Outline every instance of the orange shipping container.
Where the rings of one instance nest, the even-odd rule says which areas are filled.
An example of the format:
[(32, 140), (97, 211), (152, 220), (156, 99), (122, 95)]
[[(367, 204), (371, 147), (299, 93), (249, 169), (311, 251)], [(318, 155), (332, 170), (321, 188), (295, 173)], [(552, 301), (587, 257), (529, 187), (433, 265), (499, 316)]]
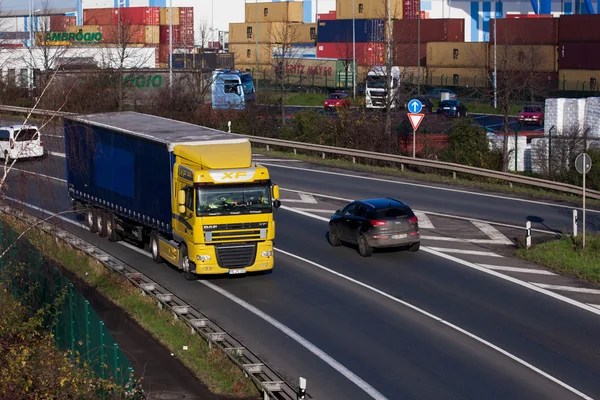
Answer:
[(112, 8), (99, 8), (97, 9), (84, 9), (83, 14), (83, 25), (107, 25), (114, 24), (114, 14)]
[(489, 42), (429, 42), (427, 45), (426, 57), (427, 67), (458, 68), (487, 68), (489, 60)]
[(284, 1), (276, 2), (245, 3), (245, 22), (303, 22), (303, 2), (295, 1), (296, 2)]
[[(388, 0), (336, 0), (336, 19), (363, 19), (387, 19), (387, 8)], [(404, 0), (390, 0), (391, 16), (392, 19), (403, 19)]]
[[(171, 24), (170, 19), (170, 8), (168, 7), (163, 7), (165, 8), (160, 8), (160, 25), (164, 25), (163, 26)], [(177, 7), (173, 7), (173, 13), (172, 24), (175, 25), (180, 25), (180, 9)]]
[(312, 43), (316, 42), (317, 38), (316, 30), (317, 28), (315, 23), (304, 23), (300, 24), (291, 24), (291, 35), (290, 42), (293, 43)]
[(229, 43), (256, 43), (257, 37), (258, 35), (258, 42), (268, 43), (271, 42), (273, 43), (277, 41), (277, 38), (282, 36), (282, 32), (285, 32), (285, 24), (280, 22), (281, 23), (229, 23)]

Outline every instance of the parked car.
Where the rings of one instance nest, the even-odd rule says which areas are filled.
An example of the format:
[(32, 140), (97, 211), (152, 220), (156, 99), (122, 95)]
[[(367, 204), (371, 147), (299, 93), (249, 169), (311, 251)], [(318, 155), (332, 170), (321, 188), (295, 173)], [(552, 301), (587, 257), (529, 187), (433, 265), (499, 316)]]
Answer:
[(417, 217), (409, 206), (395, 198), (376, 198), (370, 199), (353, 201), (340, 210), (336, 211), (329, 221), (329, 241), (332, 246), (337, 247), (344, 243), (349, 243), (358, 245), (359, 254), (364, 257), (369, 257), (375, 248), (383, 248), (408, 246), (409, 251), (418, 251), (420, 247), (420, 235)]
[(0, 156), (4, 159), (14, 160), (15, 159), (40, 158), (45, 155), (41, 135), (37, 127), (33, 125), (11, 125), (9, 126), (0, 126)]
[[(415, 99), (419, 100), (422, 104), (423, 108), (421, 112), (427, 112), (432, 113), (434, 109), (434, 105), (432, 101), (431, 102), (431, 98), (423, 95), (419, 96), (412, 96), (409, 100), (409, 101)], [(405, 106), (406, 107), (408, 107), (408, 101)]]
[(336, 109), (340, 107), (350, 107), (351, 103), (348, 94), (343, 92), (336, 92), (331, 94), (325, 99), (324, 106), (325, 110)]
[(435, 88), (431, 90), (426, 94), (423, 96), (430, 98), (434, 98), (437, 100), (441, 100), (442, 93), (447, 93), (449, 97), (450, 100), (454, 100), (458, 98), (456, 94), (452, 90), (443, 88)]
[(523, 125), (528, 124), (533, 124), (543, 126), (544, 124), (544, 111), (541, 105), (526, 105), (523, 109), (519, 114), (518, 119), (519, 124)]
[(468, 109), (463, 103), (458, 100), (443, 100), (439, 105), (437, 111), (438, 114), (443, 114), (447, 116), (459, 117), (468, 115)]

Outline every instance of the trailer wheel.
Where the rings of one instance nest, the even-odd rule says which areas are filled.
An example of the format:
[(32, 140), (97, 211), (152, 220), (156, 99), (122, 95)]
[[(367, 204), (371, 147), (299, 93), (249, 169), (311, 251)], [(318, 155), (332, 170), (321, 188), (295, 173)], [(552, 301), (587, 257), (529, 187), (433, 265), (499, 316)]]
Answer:
[(179, 260), (180, 267), (184, 272), (184, 276), (186, 280), (195, 280), (197, 279), (193, 270), (195, 270), (195, 263), (189, 260), (188, 251), (187, 247), (183, 244), (180, 249), (180, 262)]
[(86, 212), (86, 220), (87, 226), (90, 231), (90, 232), (95, 233), (97, 232), (96, 217), (96, 212), (93, 208), (89, 208)]
[(106, 231), (106, 226), (105, 221), (107, 216), (105, 211), (98, 209), (96, 212), (96, 228), (98, 233), (100, 237), (104, 237), (103, 238), (107, 236)]
[(108, 212), (105, 216), (105, 223), (104, 223), (106, 235), (110, 242), (115, 242), (120, 240), (120, 235), (117, 231), (116, 228), (115, 217), (113, 213), (112, 212)]
[(158, 235), (154, 232), (153, 232), (150, 239), (150, 250), (152, 257), (153, 261), (158, 264), (163, 262), (163, 258), (160, 256), (159, 245)]

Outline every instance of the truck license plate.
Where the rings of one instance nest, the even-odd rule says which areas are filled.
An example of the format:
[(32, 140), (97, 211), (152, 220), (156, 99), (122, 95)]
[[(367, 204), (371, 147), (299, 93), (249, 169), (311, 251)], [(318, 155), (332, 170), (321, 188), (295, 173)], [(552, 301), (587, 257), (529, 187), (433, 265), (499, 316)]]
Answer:
[(392, 235), (392, 239), (400, 239), (405, 238), (408, 236), (405, 234), (395, 234), (397, 235)]
[(229, 274), (242, 274), (246, 273), (246, 270), (242, 268), (240, 269), (230, 269), (228, 273)]

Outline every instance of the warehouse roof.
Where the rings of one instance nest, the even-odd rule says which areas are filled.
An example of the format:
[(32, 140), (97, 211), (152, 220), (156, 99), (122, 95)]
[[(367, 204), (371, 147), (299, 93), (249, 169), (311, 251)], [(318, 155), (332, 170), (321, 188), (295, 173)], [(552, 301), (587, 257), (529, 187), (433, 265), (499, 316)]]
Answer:
[(65, 117), (65, 120), (70, 120), (94, 126), (118, 131), (128, 135), (135, 136), (149, 140), (166, 144), (171, 152), (174, 146), (180, 144), (194, 145), (211, 144), (238, 143), (246, 142), (249, 140), (243, 136), (214, 129), (152, 115), (127, 111), (125, 112), (116, 112), (80, 115)]

